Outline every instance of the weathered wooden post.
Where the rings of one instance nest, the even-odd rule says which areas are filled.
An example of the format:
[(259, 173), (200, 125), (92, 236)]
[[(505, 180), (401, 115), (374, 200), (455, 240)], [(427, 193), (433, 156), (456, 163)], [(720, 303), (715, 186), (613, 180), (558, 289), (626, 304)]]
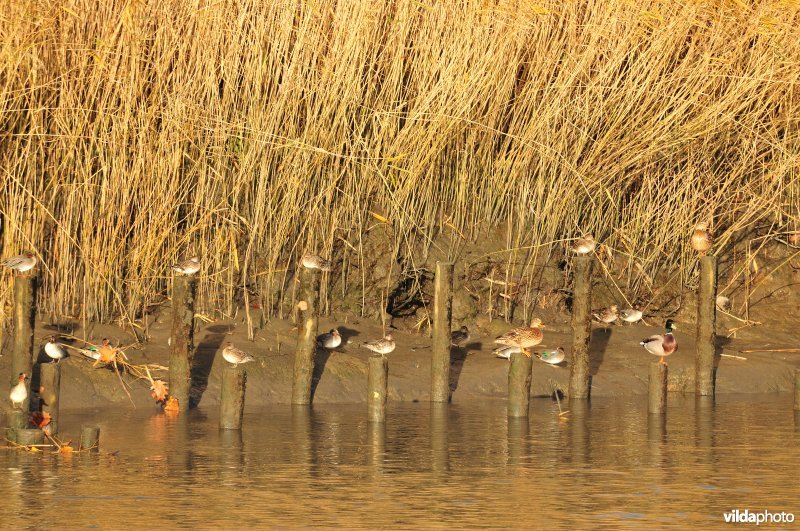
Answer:
[(193, 275), (178, 274), (173, 277), (172, 310), (173, 314), (169, 362), (169, 392), (171, 396), (177, 399), (180, 411), (188, 410), (191, 385), (191, 371), (194, 352), (194, 326), (196, 279)]
[(298, 315), (298, 339), (295, 355), (292, 394), (292, 404), (299, 405), (306, 405), (311, 403), (311, 391), (315, 360), (316, 348), (316, 338), (318, 334), (318, 322), (320, 279), (320, 272), (316, 269), (303, 268), (301, 274), (301, 300), (297, 303)]
[(532, 358), (520, 352), (516, 352), (511, 355), (511, 361), (509, 369), (508, 384), (508, 417), (528, 417), (530, 398), (530, 391), (532, 372)]
[(449, 402), (450, 396), (451, 330), (452, 298), (452, 283), (453, 263), (437, 262), (436, 267), (434, 289), (433, 320), (433, 339), (431, 369), (431, 402)]
[(12, 355), (11, 385), (17, 384), (19, 373), (26, 373), (29, 378), (26, 382), (28, 389), (28, 397), (21, 406), (22, 412), (28, 412), (30, 408), (30, 379), (32, 375), (34, 334), (35, 322), (36, 278), (32, 275), (27, 274), (23, 275), (15, 275), (14, 280), (13, 340)]
[(39, 428), (26, 428), (22, 429), (16, 429), (16, 443), (20, 445), (39, 445), (44, 444), (44, 432)]
[(591, 380), (589, 360), (589, 345), (591, 334), (591, 292), (592, 272), (594, 260), (592, 255), (575, 256), (573, 261), (574, 277), (574, 286), (572, 302), (571, 321), (573, 339), (572, 346), (572, 360), (570, 364), (570, 378), (568, 394), (570, 399), (585, 399), (590, 397), (591, 387)]
[(246, 371), (240, 367), (228, 366), (223, 369), (220, 403), (220, 429), (233, 429), (238, 430), (241, 428), (245, 397), (246, 377)]
[(50, 415), (49, 429), (51, 434), (57, 434), (59, 425), (59, 406), (60, 384), (60, 377), (61, 365), (58, 363), (45, 363), (40, 365), (40, 401), (41, 411)]
[(99, 451), (99, 442), (100, 430), (99, 426), (85, 425), (81, 427), (80, 446), (80, 450), (86, 450)]
[(714, 372), (714, 360), (716, 353), (716, 331), (715, 327), (716, 315), (717, 269), (717, 256), (709, 255), (700, 258), (700, 281), (697, 305), (698, 307), (697, 322), (695, 367), (696, 373), (696, 394), (702, 396), (713, 396), (715, 391)]
[(386, 413), (386, 405), (388, 393), (388, 359), (382, 355), (375, 354), (370, 356), (368, 363), (368, 420), (371, 422), (384, 422)]
[(648, 405), (648, 411), (650, 414), (661, 415), (666, 413), (667, 397), (668, 367), (665, 363), (653, 362), (650, 364), (649, 377)]
[(11, 443), (16, 442), (16, 430), (27, 428), (29, 418), (26, 413), (19, 409), (12, 409), (7, 412), (7, 416), (6, 439)]
[(794, 411), (800, 411), (800, 368), (795, 369), (794, 393)]

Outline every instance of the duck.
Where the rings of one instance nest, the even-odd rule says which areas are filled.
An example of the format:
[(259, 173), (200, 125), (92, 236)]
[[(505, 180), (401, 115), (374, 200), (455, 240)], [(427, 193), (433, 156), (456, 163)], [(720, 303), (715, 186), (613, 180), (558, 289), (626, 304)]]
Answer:
[(596, 245), (593, 235), (590, 234), (585, 236), (574, 241), (574, 242), (571, 246), (571, 251), (578, 255), (586, 255), (595, 251)]
[(615, 303), (606, 308), (601, 308), (593, 311), (593, 316), (600, 322), (607, 324), (612, 324), (617, 320), (619, 316), (618, 307)]
[(4, 266), (21, 273), (27, 272), (35, 267), (38, 261), (35, 255), (29, 251), (24, 251), (22, 254), (6, 258), (1, 262)]
[(698, 222), (695, 226), (690, 239), (692, 248), (700, 254), (700, 256), (705, 256), (707, 252), (713, 244), (713, 237), (708, 230), (708, 224), (704, 222)]
[(228, 342), (222, 352), (223, 359), (232, 364), (234, 368), (240, 364), (255, 361), (255, 358), (251, 355), (247, 354), (243, 351), (233, 346), (232, 342)]
[(110, 363), (116, 359), (116, 349), (110, 345), (110, 342), (108, 338), (103, 338), (101, 342), (101, 346), (97, 349), (98, 355), (97, 361), (105, 363)]
[(314, 270), (314, 269), (322, 271), (330, 271), (332, 266), (331, 261), (314, 254), (308, 253), (302, 256), (301, 261), (302, 264), (305, 268)]
[(56, 336), (51, 336), (48, 340), (44, 347), (44, 350), (48, 357), (50, 357), (56, 364), (65, 357), (67, 357), (67, 353), (65, 349), (61, 344), (57, 342)]
[(27, 378), (27, 373), (20, 373), (18, 377), (18, 383), (12, 387), (9, 397), (12, 403), (12, 408), (17, 408), (21, 409), (23, 404), (28, 397), (28, 390), (25, 382)]
[(556, 350), (547, 352), (536, 353), (536, 357), (540, 360), (551, 365), (557, 365), (565, 360), (565, 351), (563, 347), (558, 347)]
[(498, 348), (493, 351), (496, 357), (506, 359), (510, 359), (512, 354), (522, 352), (522, 348), (511, 346), (503, 347)]
[(383, 355), (390, 353), (396, 348), (396, 344), (391, 335), (386, 335), (384, 338), (363, 343), (362, 346), (367, 349), (376, 353)]
[(338, 329), (334, 328), (328, 332), (320, 335), (317, 338), (317, 342), (318, 346), (328, 349), (334, 349), (340, 346), (342, 342), (342, 339)]
[(498, 337), (494, 341), (495, 343), (511, 347), (519, 347), (527, 357), (531, 357), (530, 353), (527, 349), (540, 344), (543, 339), (543, 330), (544, 326), (542, 322), (539, 318), (533, 318), (531, 322), (530, 326), (524, 326), (513, 329)]
[(469, 330), (467, 326), (461, 326), (458, 330), (451, 332), (451, 346), (461, 347), (465, 345), (470, 338)]
[(664, 358), (672, 354), (677, 350), (678, 346), (677, 342), (673, 334), (677, 327), (672, 319), (668, 319), (665, 324), (666, 333), (662, 335), (654, 335), (644, 339), (639, 343), (650, 353), (660, 357), (659, 363), (665, 363)]
[(181, 273), (185, 275), (192, 275), (198, 272), (201, 266), (199, 256), (194, 256), (171, 266), (174, 271)]
[(625, 322), (633, 324), (639, 321), (643, 318), (643, 312), (638, 304), (634, 304), (631, 308), (624, 309), (620, 311), (619, 315), (621, 319)]

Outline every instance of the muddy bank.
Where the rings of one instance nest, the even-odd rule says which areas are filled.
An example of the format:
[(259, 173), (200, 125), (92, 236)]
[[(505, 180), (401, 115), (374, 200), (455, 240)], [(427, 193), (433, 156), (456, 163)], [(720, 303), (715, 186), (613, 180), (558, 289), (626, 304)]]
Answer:
[[(273, 320), (257, 333), (253, 342), (247, 340), (245, 327), (241, 322), (223, 321), (198, 326), (192, 396), (197, 408), (213, 408), (218, 404), (221, 369), (225, 363), (220, 353), (225, 342), (230, 341), (255, 356), (258, 361), (248, 364), (247, 405), (289, 403), (296, 332), (289, 321)], [(792, 389), (793, 370), (800, 365), (800, 353), (776, 351), (796, 347), (794, 333), (763, 325), (738, 331), (735, 338), (719, 337), (720, 356), (717, 377), (717, 393), (747, 393), (786, 392)], [(591, 366), (594, 396), (644, 395), (647, 389), (648, 364), (657, 359), (646, 353), (638, 343), (643, 337), (661, 331), (661, 326), (594, 326), (591, 344)], [(359, 343), (381, 336), (381, 326), (370, 320), (333, 316), (321, 319), (321, 331), (337, 325), (345, 341), (340, 348), (330, 353), (320, 350), (317, 356), (314, 396), (315, 403), (356, 403), (365, 401), (368, 352)], [(472, 323), (472, 340), (462, 349), (453, 349), (450, 381), (454, 403), (506, 395), (508, 361), (493, 356), (493, 338), (510, 326), (496, 319), (479, 325)], [(76, 353), (62, 362), (62, 408), (99, 407), (115, 403), (124, 408), (132, 406), (115, 373), (105, 368), (92, 368), (93, 361)], [(429, 396), (431, 339), (425, 334), (393, 330), (398, 346), (390, 356), (389, 394), (392, 401), (426, 401)], [(534, 396), (548, 396), (556, 389), (566, 390), (568, 384), (570, 332), (568, 314), (560, 312), (541, 312), (547, 326), (544, 344), (549, 347), (565, 346), (569, 354), (565, 367), (554, 367), (535, 361), (532, 388)], [(693, 323), (678, 321), (679, 351), (669, 358), (669, 391), (677, 393), (693, 393)], [(150, 341), (126, 350), (131, 363), (167, 363), (169, 326), (166, 311), (150, 328)], [(95, 325), (90, 333), (95, 338), (109, 337), (123, 345), (135, 343), (132, 335), (111, 325)], [(144, 381), (134, 381), (131, 393), (136, 407), (155, 407)], [(0, 360), (0, 371), (6, 375), (10, 369), (10, 354), (5, 354)], [(36, 342), (53, 333), (48, 325), (37, 328)], [(720, 330), (736, 323), (723, 316)], [(83, 331), (77, 329), (74, 335), (80, 337)]]

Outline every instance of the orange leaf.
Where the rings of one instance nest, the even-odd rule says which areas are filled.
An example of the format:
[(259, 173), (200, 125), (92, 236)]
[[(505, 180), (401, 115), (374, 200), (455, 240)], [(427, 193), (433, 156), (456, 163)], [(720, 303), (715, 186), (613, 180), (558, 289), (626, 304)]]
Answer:
[(63, 445), (59, 450), (59, 453), (64, 454), (71, 454), (74, 450), (71, 446), (67, 445)]
[(153, 381), (153, 384), (150, 389), (152, 395), (157, 402), (163, 402), (167, 401), (168, 395), (168, 385), (163, 381), (159, 379)]
[(168, 397), (165, 403), (164, 408), (165, 411), (179, 411), (179, 402), (177, 398), (173, 397)]
[(51, 415), (47, 412), (33, 412), (31, 415), (31, 423), (35, 426), (39, 428), (43, 428), (50, 424), (51, 420)]

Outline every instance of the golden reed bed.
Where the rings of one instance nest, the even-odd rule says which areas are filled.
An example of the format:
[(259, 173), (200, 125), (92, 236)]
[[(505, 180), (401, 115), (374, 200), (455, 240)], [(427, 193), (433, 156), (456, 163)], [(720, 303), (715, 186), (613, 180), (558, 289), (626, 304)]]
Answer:
[[(626, 285), (640, 292), (655, 289), (649, 282), (665, 272), (684, 283), (695, 260), (686, 239), (696, 221), (709, 221), (717, 237), (713, 252), (723, 253), (745, 233), (756, 251), (769, 237), (797, 230), (800, 157), (800, 2), (790, 0), (689, 2), (610, 0), (563, 1), (212, 0), (0, 0), (0, 205), (5, 256), (30, 248), (43, 260), (39, 310), (92, 319), (120, 316), (127, 321), (163, 298), (170, 263), (195, 253), (203, 257), (199, 307), (232, 315), (238, 301), (275, 309), (277, 289), (306, 249), (335, 258), (334, 279), (348, 278), (356, 291), (370, 279), (359, 270), (363, 240), (376, 225), (390, 229), (395, 254), (422, 263), (421, 248), (455, 258), (466, 243), (486, 237), (487, 227), (507, 227), (504, 246), (515, 278), (531, 278), (536, 260), (571, 238), (591, 232), (624, 266)], [(11, 295), (7, 282), (1, 296), (6, 303)]]

